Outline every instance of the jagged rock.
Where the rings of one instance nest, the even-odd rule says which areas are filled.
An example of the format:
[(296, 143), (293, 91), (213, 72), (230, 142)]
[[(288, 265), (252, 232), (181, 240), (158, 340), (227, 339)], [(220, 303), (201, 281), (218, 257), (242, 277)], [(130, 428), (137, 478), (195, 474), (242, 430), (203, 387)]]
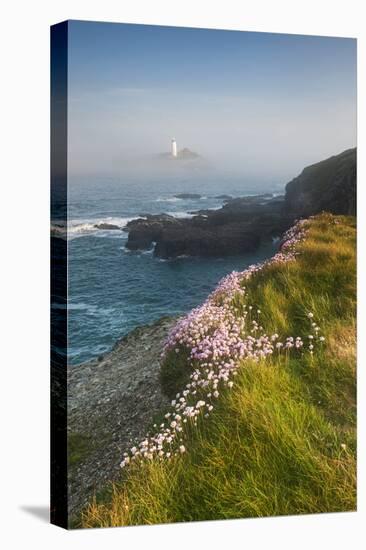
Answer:
[(172, 216), (168, 214), (163, 213), (158, 215), (150, 214), (141, 214), (139, 218), (130, 221), (123, 227), (124, 231), (128, 231), (144, 224), (149, 225), (155, 223), (174, 223), (178, 220)]
[(278, 215), (284, 200), (275, 200), (273, 206), (267, 195), (259, 195), (254, 197), (231, 200), (219, 210), (203, 210), (198, 212), (191, 218), (177, 219), (171, 216), (161, 215), (155, 215), (131, 221), (125, 228), (129, 233), (126, 247), (131, 250), (149, 249), (156, 242), (154, 253), (157, 257), (166, 259), (183, 255), (209, 257), (220, 257), (240, 254), (255, 250), (259, 245), (262, 239), (277, 235), (288, 228), (288, 224)]
[(179, 220), (171, 216), (164, 214), (159, 215), (148, 215), (145, 217), (130, 221), (125, 227), (124, 230), (129, 232), (128, 239), (126, 246), (129, 250), (145, 250), (150, 248), (154, 242), (158, 241), (164, 228), (171, 225), (179, 224)]

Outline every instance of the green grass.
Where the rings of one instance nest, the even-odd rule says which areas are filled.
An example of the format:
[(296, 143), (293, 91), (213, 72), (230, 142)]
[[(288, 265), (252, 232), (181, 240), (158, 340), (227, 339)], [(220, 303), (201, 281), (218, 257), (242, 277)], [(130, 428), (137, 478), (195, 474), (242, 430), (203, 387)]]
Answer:
[[(356, 389), (355, 324), (356, 276), (355, 245), (356, 231), (354, 218), (323, 214), (312, 220), (306, 240), (296, 246), (301, 255), (293, 262), (268, 266), (246, 283), (247, 302), (260, 311), (261, 323), (268, 334), (276, 332), (283, 336), (308, 336), (309, 330), (308, 311), (312, 312), (326, 339), (324, 345), (315, 347), (313, 357), (309, 353), (287, 354), (283, 352), (260, 363), (243, 361), (233, 389), (223, 393), (210, 418), (199, 422), (197, 428), (186, 433), (187, 453), (170, 461), (137, 462), (123, 471), (120, 482), (113, 485), (107, 499), (95, 499), (82, 514), (81, 525), (87, 527), (145, 524), (354, 510), (356, 506)], [(162, 384), (170, 395), (175, 389), (177, 380), (183, 386), (188, 369), (185, 357), (173, 358), (169, 356), (162, 370)]]

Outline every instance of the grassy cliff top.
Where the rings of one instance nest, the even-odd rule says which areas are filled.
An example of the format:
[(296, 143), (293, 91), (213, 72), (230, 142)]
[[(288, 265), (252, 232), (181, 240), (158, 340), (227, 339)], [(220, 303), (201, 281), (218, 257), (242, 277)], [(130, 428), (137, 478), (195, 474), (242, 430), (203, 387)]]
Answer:
[[(219, 391), (208, 416), (201, 414), (183, 425), (182, 432), (177, 435), (178, 451), (167, 457), (148, 459), (139, 457), (122, 470), (121, 479), (101, 498), (96, 500), (84, 511), (81, 522), (83, 527), (130, 525), (354, 510), (356, 506), (356, 375), (355, 339), (356, 321), (356, 231), (355, 218), (322, 214), (304, 223), (305, 237), (294, 245), (295, 255), (289, 261), (268, 263), (247, 278), (238, 279), (243, 291), (236, 289), (230, 299), (224, 298), (226, 314), (235, 330), (247, 331), (243, 352), (235, 351), (233, 384), (220, 380), (217, 387)], [(189, 339), (179, 336), (177, 347), (167, 349), (162, 367), (162, 383), (168, 395), (181, 391), (200, 366), (208, 373), (213, 357), (201, 359), (207, 348), (193, 340), (194, 352), (186, 347)], [(247, 351), (247, 341), (263, 346), (266, 352), (261, 355)], [(208, 407), (207, 389), (203, 384), (197, 388), (197, 395)], [(212, 336), (212, 329), (207, 329), (206, 340)], [(215, 295), (215, 307), (222, 297)]]

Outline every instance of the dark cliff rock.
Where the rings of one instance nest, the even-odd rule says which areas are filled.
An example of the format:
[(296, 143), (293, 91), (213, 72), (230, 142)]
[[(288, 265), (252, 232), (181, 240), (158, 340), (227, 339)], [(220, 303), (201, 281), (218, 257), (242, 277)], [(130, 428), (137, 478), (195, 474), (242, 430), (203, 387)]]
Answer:
[(344, 151), (340, 154), (305, 168), (301, 174), (288, 183), (286, 187), (285, 208), (296, 216), (306, 217), (310, 215), (314, 215), (322, 211), (327, 211), (336, 214), (356, 215), (356, 148)]
[(251, 231), (239, 223), (227, 224), (216, 227), (205, 227), (195, 226), (194, 222), (186, 226), (171, 227), (171, 228), (164, 230), (156, 245), (154, 252), (156, 256), (167, 259), (183, 255), (207, 257), (221, 257), (253, 251), (260, 245), (260, 236)]
[(131, 250), (145, 250), (151, 248), (152, 244), (160, 239), (163, 231), (163, 229), (173, 226), (179, 225), (179, 220), (178, 220), (172, 216), (165, 214), (160, 214), (158, 215), (147, 215), (142, 218), (139, 218), (130, 222), (125, 226), (124, 231), (128, 231), (128, 240), (125, 247)]
[(131, 250), (149, 249), (155, 242), (154, 254), (158, 257), (166, 259), (184, 255), (208, 257), (221, 257), (255, 251), (263, 240), (281, 234), (289, 225), (291, 221), (281, 215), (281, 208), (283, 204), (283, 198), (272, 199), (271, 195), (259, 195), (257, 196), (230, 200), (219, 210), (203, 210), (198, 212), (191, 218), (177, 219), (171, 216), (163, 215), (148, 216), (129, 222), (125, 229), (129, 234), (126, 247)]

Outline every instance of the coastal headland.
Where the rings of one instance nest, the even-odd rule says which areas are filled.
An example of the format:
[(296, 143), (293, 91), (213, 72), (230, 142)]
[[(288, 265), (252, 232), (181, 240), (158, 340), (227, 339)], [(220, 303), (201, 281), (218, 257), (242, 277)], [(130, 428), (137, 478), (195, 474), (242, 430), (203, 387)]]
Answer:
[[(228, 276), (201, 306), (176, 324), (167, 341), (160, 368), (161, 388), (171, 401), (162, 409), (160, 418), (120, 456), (122, 469), (119, 478), (110, 479), (105, 492), (92, 499), (75, 524), (85, 527), (100, 527), (317, 513), (356, 510), (356, 396), (355, 217), (320, 214), (303, 223), (304, 235), (285, 241), (276, 259), (256, 268)], [(99, 422), (109, 421), (102, 415)]]
[[(82, 520), (84, 527), (220, 518), (220, 511), (193, 505), (191, 517), (183, 514), (190, 509), (188, 483), (197, 483), (214, 500), (215, 485), (208, 481), (221, 470), (210, 457), (228, 452), (214, 438), (219, 434), (224, 444), (226, 436), (220, 431), (240, 429), (229, 417), (238, 413), (237, 422), (243, 421), (243, 438), (231, 452), (234, 457), (239, 447), (246, 457), (242, 472), (224, 470), (232, 483), (230, 497), (232, 503), (222, 517), (244, 517), (256, 514), (251, 495), (248, 502), (234, 491), (238, 479), (252, 463), (254, 476), (266, 475), (265, 455), (272, 437), (281, 437), (290, 444), (289, 424), (299, 421), (300, 408), (318, 434), (316, 442), (303, 424), (297, 427), (302, 438), (313, 448), (320, 466), (319, 479), (312, 464), (298, 464), (303, 476), (313, 476), (314, 486), (307, 484), (304, 492), (309, 504), (307, 508), (297, 492), (286, 493), (286, 479), (276, 488), (270, 475), (264, 483), (269, 495), (277, 491), (277, 507), (258, 497), (258, 515), (354, 509), (354, 426), (355, 404), (354, 381), (354, 299), (354, 227), (356, 176), (356, 150), (349, 150), (306, 169), (287, 185), (285, 197), (262, 196), (227, 199), (221, 210), (200, 212), (187, 219), (173, 220), (167, 215), (145, 217), (127, 224), (129, 235), (127, 246), (136, 250), (154, 246), (155, 256), (168, 258), (183, 254), (216, 255), (241, 252), (255, 248), (261, 240), (280, 236), (297, 218), (313, 216), (308, 241), (298, 247), (299, 257), (286, 267), (266, 268), (252, 278), (249, 295), (253, 307), (263, 312), (261, 321), (265, 330), (291, 334), (294, 329), (306, 339), (308, 312), (315, 316), (332, 348), (325, 352), (321, 346), (312, 353), (284, 363), (285, 356), (274, 359), (268, 380), (253, 365), (240, 377), (236, 397), (245, 395), (246, 408), (238, 412), (231, 396), (214, 415), (212, 433), (203, 431), (203, 448), (194, 434), (188, 433), (187, 438), (193, 449), (192, 464), (187, 453), (186, 476), (179, 468), (172, 473), (169, 464), (162, 466), (161, 483), (165, 483), (171, 474), (183, 490), (184, 508), (172, 507), (168, 517), (158, 494), (158, 473), (154, 465), (137, 464), (121, 485), (119, 463), (123, 453), (147, 433), (169, 407), (170, 399), (169, 382), (175, 384), (182, 371), (190, 374), (186, 350), (178, 346), (162, 363), (161, 351), (177, 320), (168, 318), (135, 330), (117, 342), (112, 351), (97, 359), (69, 369), (69, 473), (70, 515), (77, 515), (95, 493), (99, 494), (97, 503), (90, 505)], [(245, 426), (253, 413), (264, 421), (267, 414), (272, 418), (273, 407), (280, 407), (282, 396), (274, 372), (285, 389), (291, 407), (281, 412), (285, 432), (275, 436), (265, 429), (259, 441), (247, 434)], [(145, 479), (159, 509), (151, 513), (145, 508), (136, 485)], [(273, 448), (270, 453), (273, 465), (279, 460), (278, 476), (301, 454), (301, 437), (291, 452), (284, 467)], [(334, 459), (343, 461), (344, 475), (331, 476), (327, 469)], [(256, 445), (263, 454), (257, 475), (251, 451)], [(193, 479), (196, 462), (206, 468), (208, 477)], [(323, 480), (330, 495), (338, 485), (338, 495), (331, 506), (325, 489), (319, 493)], [(175, 489), (168, 486), (161, 492), (170, 500)], [(349, 455), (345, 456), (342, 449), (328, 450), (338, 443), (345, 446)], [(258, 390), (258, 402), (254, 394), (247, 395), (247, 387)], [(245, 490), (256, 491), (248, 478)], [(131, 511), (122, 510), (127, 501), (131, 503)], [(327, 200), (318, 200), (319, 187)], [(204, 246), (197, 245), (197, 236), (203, 237)], [(106, 505), (100, 491), (107, 488)], [(119, 510), (112, 520), (111, 506)], [(325, 356), (329, 367), (323, 377)], [(267, 403), (267, 390), (274, 398)], [(324, 210), (332, 214), (317, 215)], [(311, 366), (312, 378), (307, 374)]]

